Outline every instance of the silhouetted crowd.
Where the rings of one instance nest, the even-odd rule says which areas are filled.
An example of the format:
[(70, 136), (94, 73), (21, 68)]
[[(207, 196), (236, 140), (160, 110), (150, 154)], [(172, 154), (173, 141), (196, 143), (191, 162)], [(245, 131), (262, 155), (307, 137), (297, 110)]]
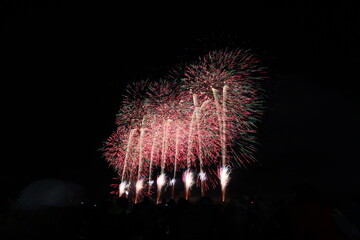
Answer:
[(2, 208), (0, 219), (0, 239), (140, 239), (230, 239), (294, 239), (298, 240), (313, 239), (351, 239), (360, 239), (359, 229), (359, 218), (360, 214), (359, 199), (354, 198), (335, 205), (323, 200), (310, 188), (306, 186), (299, 186), (294, 189), (290, 201), (278, 200), (265, 200), (255, 195), (247, 195), (237, 199), (232, 199), (224, 203), (215, 203), (210, 197), (204, 197), (196, 202), (187, 201), (183, 197), (176, 200), (163, 200), (160, 204), (156, 204), (146, 196), (142, 201), (136, 204), (130, 202), (125, 198), (119, 198), (90, 205), (82, 204), (75, 206), (42, 208), (35, 211), (26, 211), (10, 207)]

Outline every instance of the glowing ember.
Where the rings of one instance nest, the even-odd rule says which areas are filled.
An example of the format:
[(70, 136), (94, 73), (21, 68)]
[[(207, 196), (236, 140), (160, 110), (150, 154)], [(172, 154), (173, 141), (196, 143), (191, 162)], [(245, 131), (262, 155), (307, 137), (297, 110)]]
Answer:
[(170, 185), (174, 186), (172, 185), (175, 185), (175, 179), (171, 179), (170, 184)]
[(162, 189), (166, 182), (166, 178), (165, 174), (162, 173), (162, 175), (161, 173), (157, 179), (157, 185), (158, 193), (157, 202), (159, 203), (161, 195)]
[(230, 168), (225, 166), (226, 167), (221, 167), (219, 170), (219, 175), (220, 181), (222, 192), (222, 201), (225, 201), (225, 195), (226, 187), (228, 184), (230, 180)]
[(205, 181), (206, 179), (206, 173), (204, 172), (200, 172), (199, 175), (199, 177), (201, 181)]
[(157, 185), (158, 189), (160, 189), (164, 186), (166, 182), (166, 178), (165, 174), (160, 174), (158, 178), (157, 179)]
[(121, 197), (124, 193), (128, 194), (126, 193), (129, 186), (126, 182), (121, 182), (119, 185), (119, 197)]
[(189, 170), (188, 170), (184, 172), (183, 176), (183, 180), (185, 184), (186, 198), (187, 201), (189, 197), (189, 191), (194, 183), (193, 174), (194, 173)]
[(141, 179), (136, 182), (135, 191), (135, 203), (137, 203), (140, 195), (141, 195), (141, 192), (143, 188), (143, 179)]

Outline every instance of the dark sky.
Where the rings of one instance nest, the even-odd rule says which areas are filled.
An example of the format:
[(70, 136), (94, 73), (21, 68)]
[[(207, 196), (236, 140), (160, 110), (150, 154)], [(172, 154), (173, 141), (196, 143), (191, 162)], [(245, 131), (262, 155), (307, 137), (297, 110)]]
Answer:
[(118, 1), (86, 1), (74, 3), (70, 1), (2, 1), (1, 6), (1, 57), (4, 61), (1, 72), (3, 132), (6, 132), (0, 171), (2, 191), (8, 194), (16, 194), (19, 189), (32, 181), (48, 177), (80, 182), (93, 190), (106, 193), (114, 175), (102, 158), (98, 150), (115, 127), (115, 115), (119, 107), (124, 88), (129, 82), (159, 77), (175, 64), (196, 58), (201, 53), (226, 47), (251, 48), (263, 61), (263, 65), (269, 68), (269, 77), (265, 85), (269, 98), (263, 122), (260, 126), (258, 164), (239, 172), (233, 188), (235, 192), (239, 189), (280, 192), (294, 183), (304, 181), (337, 194), (351, 194), (360, 184), (357, 172), (359, 168), (358, 143), (360, 114), (357, 84), (355, 80), (359, 78), (356, 61), (358, 48), (355, 33), (359, 30), (355, 23), (356, 8), (353, 3), (345, 1), (325, 1), (287, 1), (283, 4), (266, 1), (252, 1), (248, 4), (230, 5), (207, 5), (197, 6), (181, 4), (156, 6), (134, 5), (124, 5)]

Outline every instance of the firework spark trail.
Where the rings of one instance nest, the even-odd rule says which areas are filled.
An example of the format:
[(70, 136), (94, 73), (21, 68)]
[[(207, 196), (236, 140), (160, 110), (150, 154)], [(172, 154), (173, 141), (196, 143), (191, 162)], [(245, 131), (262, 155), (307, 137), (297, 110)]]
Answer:
[[(213, 88), (212, 89), (214, 98), (216, 107), (216, 114), (218, 119), (219, 125), (219, 131), (220, 135), (222, 134), (223, 130), (222, 131), (223, 126), (222, 122), (221, 107), (219, 101), (219, 94), (217, 89)], [(221, 142), (221, 146), (223, 146), (223, 138), (220, 138)]]
[(140, 130), (139, 145), (139, 161), (138, 176), (138, 180), (140, 179), (142, 170), (143, 160), (143, 142), (144, 134), (146, 130), (145, 126), (144, 128), (146, 116), (144, 116)]
[(226, 188), (230, 180), (230, 168), (226, 166), (224, 168), (224, 166), (219, 169), (219, 176), (221, 185), (222, 193), (222, 201), (224, 202), (225, 200)]
[[(162, 149), (162, 154), (161, 171), (161, 175), (159, 176), (164, 176), (165, 179), (165, 167), (167, 155), (168, 145), (168, 126), (171, 120), (169, 119), (167, 120), (166, 120), (164, 125), (163, 128), (163, 132)], [(161, 185), (158, 185), (158, 199), (161, 197), (163, 184), (159, 184)], [(161, 182), (162, 179), (159, 177)], [(159, 179), (158, 180), (159, 182)]]
[(162, 175), (161, 173), (157, 179), (157, 187), (158, 191), (157, 198), (157, 203), (160, 203), (161, 191), (166, 182), (166, 175), (162, 173)]
[(121, 182), (125, 181), (124, 180), (125, 175), (126, 171), (127, 164), (129, 156), (130, 150), (131, 150), (131, 146), (133, 138), (134, 135), (137, 130), (138, 129), (132, 129), (130, 132), (130, 133), (127, 146), (126, 149), (126, 153), (124, 163), (123, 169)]
[[(222, 169), (225, 167), (226, 159), (226, 145), (225, 124), (225, 119), (226, 115), (225, 115), (224, 111), (226, 107), (224, 100), (226, 101), (226, 98), (224, 94), (223, 95), (222, 111), (219, 101), (219, 94), (217, 89), (212, 88), (213, 93), (216, 106), (216, 110), (219, 123), (220, 142), (221, 146)], [(222, 185), (223, 181), (219, 181), (221, 182), (222, 196), (224, 202), (225, 196), (226, 185)], [(224, 176), (223, 175), (223, 171), (224, 170), (220, 170), (220, 177)], [(225, 92), (226, 93), (227, 88), (225, 88), (226, 84), (223, 88), (223, 93)]]
[(190, 191), (191, 188), (194, 183), (193, 175), (194, 175), (192, 171), (189, 169), (185, 171), (183, 175), (183, 180), (185, 184), (185, 197), (187, 201), (189, 199), (189, 195)]
[[(142, 126), (140, 130), (139, 145), (139, 162), (138, 169), (137, 184), (140, 182), (141, 182), (141, 187), (143, 183), (141, 179), (142, 174), (143, 158), (143, 139), (145, 130), (144, 125), (145, 117), (144, 117), (142, 122)], [(136, 193), (135, 200), (137, 203), (138, 195), (139, 195), (141, 190), (142, 190), (142, 186), (139, 190), (138, 188), (138, 184), (137, 186), (136, 184)]]
[[(193, 139), (194, 128), (196, 127), (197, 114), (198, 108), (196, 105), (198, 104), (197, 95), (195, 94), (193, 94), (194, 109), (192, 115), (190, 125), (189, 133), (188, 137), (188, 141), (187, 160), (187, 171), (190, 171), (191, 167), (191, 155), (194, 153), (192, 152), (193, 144), (194, 140)], [(187, 199), (188, 197), (190, 188), (187, 186), (190, 185), (186, 183), (186, 181), (189, 181), (189, 177), (185, 177), (185, 186), (186, 193)], [(189, 174), (185, 175), (188, 176)]]
[(180, 129), (178, 125), (176, 129), (175, 147), (175, 149), (174, 164), (174, 168), (173, 173), (174, 171), (173, 177), (173, 181), (174, 181), (172, 185), (172, 199), (174, 199), (175, 187), (176, 176), (177, 168), (177, 163), (179, 155), (179, 139)]
[(121, 197), (125, 192), (126, 194), (129, 187), (129, 184), (128, 186), (127, 182), (121, 182), (119, 185), (119, 197)]
[(161, 169), (161, 173), (164, 174), (166, 162), (168, 147), (168, 132), (169, 124), (171, 121), (172, 120), (168, 119), (165, 121), (163, 134), (162, 151), (162, 156)]
[[(194, 103), (195, 109), (195, 115), (196, 129), (198, 140), (198, 156), (200, 168), (200, 172), (203, 172), (202, 152), (201, 145), (202, 145), (201, 143), (200, 124), (200, 110), (198, 98), (196, 94), (193, 94)], [(201, 196), (204, 196), (205, 192), (204, 187), (204, 183), (201, 179)]]
[(192, 152), (193, 138), (194, 127), (194, 123), (196, 120), (196, 110), (194, 109), (191, 119), (189, 132), (188, 136), (187, 153), (187, 159), (186, 157), (187, 163), (187, 169), (190, 169), (191, 167), (191, 156)]
[[(195, 106), (196, 104), (196, 121), (197, 125), (198, 141), (198, 155), (200, 167), (200, 173), (205, 174), (203, 169), (204, 167), (202, 149), (202, 137), (200, 129), (201, 111), (202, 113), (202, 111), (209, 101), (209, 100), (206, 101), (202, 103), (202, 104), (199, 108), (198, 106), (199, 104), (197, 98), (194, 101)], [(206, 178), (200, 178), (201, 184), (201, 195), (204, 196), (205, 196), (205, 182), (204, 182)]]
[(201, 137), (201, 145), (202, 151), (201, 153), (203, 165), (206, 170), (208, 176), (204, 182), (205, 189), (207, 190), (209, 182), (214, 189), (217, 181), (213, 178), (217, 178), (216, 169), (215, 173), (212, 169), (217, 165), (219, 154), (221, 151), (220, 145), (219, 128), (215, 105), (213, 99), (207, 99), (203, 104), (200, 110), (200, 124), (201, 128), (199, 133)]
[(222, 162), (223, 168), (226, 164), (226, 141), (227, 137), (226, 130), (226, 111), (227, 91), (229, 87), (226, 85), (224, 85), (223, 89), (223, 93), (222, 110), (222, 147)]
[(135, 198), (135, 203), (139, 202), (138, 201), (139, 195), (140, 195), (143, 188), (143, 179), (139, 179), (136, 183), (136, 187), (135, 185), (136, 191), (135, 189), (136, 193)]
[(152, 186), (153, 185), (152, 174), (153, 166), (154, 156), (157, 144), (157, 140), (156, 142), (157, 136), (157, 132), (156, 130), (152, 138), (152, 143), (150, 155), (149, 172), (149, 180), (148, 191), (148, 195), (150, 195)]

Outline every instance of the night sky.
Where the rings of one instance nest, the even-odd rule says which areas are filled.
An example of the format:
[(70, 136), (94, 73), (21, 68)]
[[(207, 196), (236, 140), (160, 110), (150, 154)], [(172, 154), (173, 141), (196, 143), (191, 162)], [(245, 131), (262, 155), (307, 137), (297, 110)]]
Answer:
[(308, 182), (321, 191), (336, 197), (352, 195), (360, 189), (358, 144), (360, 119), (357, 81), (360, 75), (357, 68), (358, 44), (355, 34), (359, 28), (355, 23), (356, 8), (354, 4), (344, 1), (325, 1), (288, 1), (284, 4), (261, 1), (232, 5), (188, 5), (184, 3), (176, 5), (125, 5), (120, 1), (86, 1), (74, 3), (70, 1), (2, 1), (1, 6), (1, 56), (2, 121), (3, 144), (0, 172), (1, 192), (15, 197), (20, 189), (33, 181), (45, 178), (57, 178), (80, 183), (95, 195), (107, 196), (115, 175), (101, 156), (98, 149), (115, 128), (115, 116), (120, 106), (125, 86), (130, 82), (161, 77), (174, 65), (196, 59), (201, 53), (226, 47), (233, 48), (249, 48), (260, 57), (264, 66), (268, 68), (268, 79), (263, 83), (269, 97), (263, 121), (259, 126), (258, 164), (237, 172), (231, 188), (235, 195), (243, 191), (284, 194), (294, 183)]

